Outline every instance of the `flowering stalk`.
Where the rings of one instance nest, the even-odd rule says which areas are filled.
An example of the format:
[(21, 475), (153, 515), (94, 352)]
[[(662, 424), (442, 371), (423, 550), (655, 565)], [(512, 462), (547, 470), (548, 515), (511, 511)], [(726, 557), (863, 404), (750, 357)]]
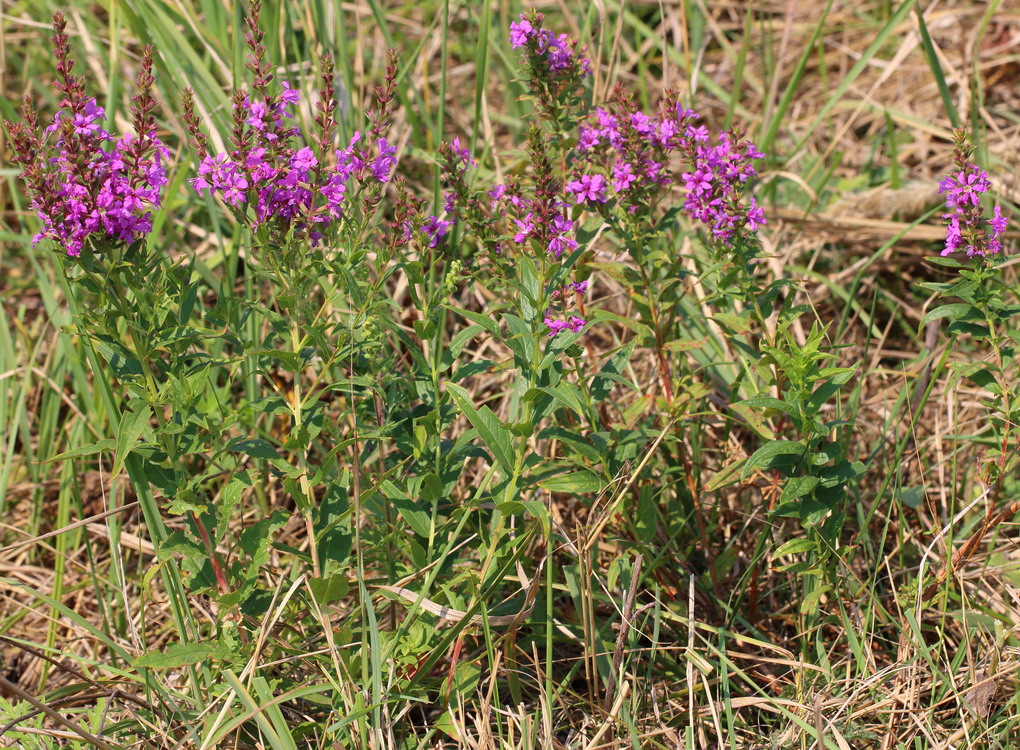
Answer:
[(84, 78), (73, 74), (74, 65), (63, 15), (57, 12), (53, 19), (55, 34), (51, 39), (57, 64), (55, 87), (61, 95), (60, 110), (42, 134), (37, 133), (38, 119), (26, 94), (20, 122), (4, 122), (9, 135), (15, 162), (19, 167), (42, 227), (32, 240), (35, 245), (47, 238), (75, 258), (88, 246), (101, 251), (117, 243), (129, 244), (146, 236), (152, 229), (151, 211), (160, 206), (162, 188), (168, 183), (164, 164), (169, 152), (156, 136), (151, 93), (152, 48), (143, 49), (142, 66), (137, 76), (138, 92), (133, 100), (132, 117), (136, 132), (117, 139), (102, 127), (106, 111), (85, 94)]
[(990, 189), (990, 183), (987, 172), (970, 161), (975, 148), (969, 141), (966, 131), (957, 128), (954, 132), (954, 163), (956, 170), (948, 174), (938, 182), (939, 193), (946, 193), (945, 204), (948, 212), (942, 215), (947, 226), (945, 247), (941, 254), (947, 256), (963, 248), (969, 257), (977, 256), (984, 258), (998, 254), (1002, 249), (1000, 237), (1005, 231), (1007, 223), (998, 205), (994, 206), (992, 219), (988, 219), (980, 197)]
[[(925, 315), (921, 327), (947, 320), (951, 348), (961, 332), (979, 340), (986, 340), (993, 354), (990, 361), (969, 361), (951, 365), (958, 377), (966, 377), (991, 393), (991, 426), (997, 438), (997, 447), (987, 451), (979, 480), (986, 499), (985, 514), (977, 530), (926, 585), (923, 593), (926, 600), (934, 597), (942, 585), (975, 554), (986, 535), (997, 526), (1020, 512), (1020, 502), (1015, 501), (1000, 509), (1000, 499), (1004, 480), (1019, 465), (1020, 431), (1017, 426), (1014, 405), (1020, 397), (1020, 385), (1016, 382), (1013, 331), (1016, 306), (1008, 304), (1004, 294), (1006, 288), (1000, 276), (997, 259), (1005, 251), (1001, 240), (1008, 223), (997, 204), (989, 219), (981, 198), (991, 188), (987, 172), (972, 161), (974, 149), (965, 130), (954, 130), (954, 170), (939, 180), (939, 193), (946, 193), (946, 240), (940, 264), (957, 269), (961, 280), (946, 284), (920, 284), (942, 296), (964, 300), (936, 308)], [(966, 262), (949, 257), (962, 249), (970, 260)]]
[[(339, 474), (315, 463), (315, 440), (330, 436), (340, 441), (341, 424), (327, 430), (321, 426), (321, 398), (336, 388), (336, 379), (354, 377), (351, 371), (336, 372), (368, 336), (353, 322), (335, 318), (337, 290), (322, 279), (335, 280), (356, 303), (350, 313), (352, 321), (366, 322), (373, 302), (362, 285), (372, 284), (363, 263), (373, 245), (372, 233), (378, 228), (379, 204), (397, 168), (397, 148), (388, 135), (398, 69), (395, 55), (390, 52), (384, 83), (375, 89), (365, 128), (337, 145), (337, 92), (333, 57), (320, 56), (318, 96), (312, 105), (314, 129), (306, 135), (296, 124), (294, 115), (302, 94), (287, 81), (274, 81), (259, 20), (260, 5), (255, 1), (245, 22), (251, 87), (233, 92), (233, 120), (229, 148), (223, 153), (210, 152), (190, 91), (184, 94), (184, 112), (190, 142), (199, 160), (198, 174), (190, 182), (197, 192), (218, 197), (252, 235), (253, 247), (244, 266), (265, 281), (273, 302), (252, 309), (266, 317), (271, 333), (267, 339), (247, 341), (247, 349), (262, 353), (253, 363), (256, 370), (283, 365), (288, 372), (286, 388), (270, 378), (289, 411), (290, 429), (282, 441), (294, 464), (282, 480), (305, 521), (313, 576), (327, 575), (331, 562), (323, 557), (319, 535), (330, 533), (317, 528), (318, 498), (343, 481)], [(399, 211), (398, 234), (388, 249), (402, 254), (414, 243), (430, 254), (442, 243), (453, 225), (452, 217), (428, 215), (409, 204)]]

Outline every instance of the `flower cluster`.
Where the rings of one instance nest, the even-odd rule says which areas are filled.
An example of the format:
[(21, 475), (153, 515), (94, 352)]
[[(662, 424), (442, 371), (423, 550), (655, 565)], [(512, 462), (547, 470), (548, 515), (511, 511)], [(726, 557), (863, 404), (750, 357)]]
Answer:
[(336, 150), (333, 166), (325, 167), (312, 147), (300, 142), (297, 129), (285, 124), (292, 114), (289, 108), (299, 103), (299, 94), (283, 82), (284, 90), (277, 100), (246, 97), (235, 102), (235, 121), (242, 121), (244, 138), (231, 153), (205, 154), (200, 163), (197, 177), (190, 179), (197, 192), (209, 191), (218, 195), (231, 206), (251, 205), (254, 228), (270, 222), (302, 230), (306, 229), (313, 240), (319, 239), (331, 222), (340, 217), (350, 181), (362, 182), (369, 178), (381, 183), (388, 181), (396, 160), (394, 147), (383, 137), (375, 139), (373, 158), (361, 144), (362, 134), (356, 131), (346, 148)]
[(570, 254), (579, 246), (574, 236), (575, 222), (566, 215), (570, 204), (562, 200), (543, 200), (540, 196), (525, 197), (518, 183), (512, 181), (507, 184), (497, 184), (489, 193), (493, 206), (508, 217), (513, 234), (512, 239), (516, 245), (526, 245), (533, 241), (558, 260), (564, 253)]
[[(574, 333), (579, 333), (586, 324), (586, 320), (569, 312), (558, 313), (553, 306), (546, 310), (543, 322), (549, 330), (549, 336), (554, 336), (559, 333), (568, 330)], [(554, 302), (562, 302), (566, 307), (568, 295), (573, 294), (576, 300), (581, 300), (588, 287), (588, 281), (571, 283), (561, 289), (554, 290), (550, 296)], [(553, 317), (558, 315), (562, 317)]]
[(981, 196), (991, 188), (986, 172), (970, 161), (974, 149), (963, 130), (954, 131), (955, 156), (954, 161), (956, 169), (939, 181), (939, 193), (946, 193), (945, 204), (948, 212), (942, 215), (947, 225), (945, 247), (940, 255), (945, 256), (963, 248), (969, 257), (977, 256), (982, 257), (998, 254), (1003, 249), (999, 237), (1006, 231), (1007, 221), (998, 205), (994, 206), (992, 219), (988, 219), (981, 204)]
[(752, 232), (765, 223), (764, 213), (752, 197), (748, 205), (742, 201), (745, 182), (756, 174), (754, 163), (763, 156), (751, 142), (732, 132), (722, 132), (712, 141), (708, 128), (698, 122), (698, 114), (684, 107), (671, 95), (663, 102), (657, 115), (649, 115), (637, 109), (629, 98), (617, 89), (608, 108), (599, 107), (580, 125), (577, 149), (581, 158), (567, 187), (578, 203), (597, 210), (607, 210), (610, 200), (631, 215), (650, 209), (676, 182), (683, 182), (683, 207), (688, 216), (708, 226), (714, 238), (726, 242), (745, 228)]
[(325, 54), (320, 60), (321, 82), (315, 120), (319, 133), (318, 138), (304, 143), (299, 129), (291, 124), (295, 108), (300, 104), (300, 93), (283, 80), (279, 93), (270, 92), (273, 76), (265, 59), (264, 34), (258, 25), (260, 4), (253, 1), (245, 38), (250, 50), (248, 68), (255, 74), (251, 92), (235, 91), (233, 98), (233, 129), (230, 153), (210, 154), (193, 109), (193, 94), (186, 89), (184, 96), (185, 119), (200, 161), (198, 176), (189, 180), (197, 192), (208, 191), (236, 209), (247, 206), (254, 230), (267, 225), (282, 232), (305, 233), (315, 243), (342, 217), (345, 200), (351, 187), (388, 182), (396, 164), (396, 147), (386, 140), (387, 110), (395, 90), (396, 68), (392, 61), (387, 70), (387, 84), (376, 92), (377, 108), (371, 115), (373, 128), (365, 135), (356, 130), (345, 148), (334, 149), (332, 143), (336, 127), (333, 59)]
[(558, 259), (575, 251), (579, 245), (574, 237), (575, 223), (568, 214), (571, 206), (563, 192), (561, 181), (555, 175), (555, 171), (546, 151), (546, 146), (541, 129), (533, 127), (528, 130), (528, 151), (533, 168), (531, 189), (527, 191), (520, 181), (511, 178), (504, 184), (497, 184), (489, 192), (490, 208), (497, 216), (505, 218), (508, 232), (515, 246), (533, 247)]
[(152, 231), (151, 211), (160, 205), (161, 191), (167, 182), (165, 167), (168, 151), (155, 134), (151, 46), (144, 48), (131, 109), (135, 134), (116, 138), (103, 128), (105, 113), (94, 98), (86, 97), (83, 76), (75, 76), (64, 17), (58, 13), (53, 16), (55, 34), (52, 38), (57, 67), (55, 86), (61, 95), (60, 110), (42, 134), (38, 133), (38, 119), (27, 94), (22, 109), (22, 122), (6, 122), (14, 156), (42, 225), (33, 242), (49, 239), (64, 248), (68, 255), (78, 256), (88, 243), (96, 247), (111, 242), (131, 243)]
[(511, 23), (509, 38), (512, 48), (525, 48), (533, 65), (543, 64), (550, 73), (562, 76), (574, 75), (581, 77), (588, 75), (591, 70), (590, 60), (576, 53), (577, 42), (564, 34), (557, 35), (543, 27), (543, 15), (537, 12), (530, 17), (522, 13), (517, 21)]
[(552, 113), (567, 103), (584, 78), (591, 73), (591, 61), (577, 50), (577, 42), (564, 34), (557, 35), (543, 26), (544, 18), (541, 13), (530, 11), (521, 14), (518, 20), (511, 23), (509, 40), (513, 49), (523, 49), (526, 63), (529, 69), (528, 84), (540, 106), (548, 112)]

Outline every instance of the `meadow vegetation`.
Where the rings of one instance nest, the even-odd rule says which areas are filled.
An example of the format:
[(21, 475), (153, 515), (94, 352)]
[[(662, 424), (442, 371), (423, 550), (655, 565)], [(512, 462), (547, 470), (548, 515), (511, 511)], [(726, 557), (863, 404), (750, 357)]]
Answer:
[(152, 748), (945, 748), (1018, 746), (1018, 403), (1014, 194), (1018, 62), (1008, 49), (1020, 30), (1020, 15), (996, 1), (660, 2), (245, 2), (30, 0), (5, 4), (0, 42), (3, 162), (0, 287), (0, 748)]

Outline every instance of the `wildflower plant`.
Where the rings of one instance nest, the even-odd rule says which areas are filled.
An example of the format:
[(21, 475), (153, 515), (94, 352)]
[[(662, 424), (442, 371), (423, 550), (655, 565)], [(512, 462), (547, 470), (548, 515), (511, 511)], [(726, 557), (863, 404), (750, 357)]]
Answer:
[[(106, 113), (86, 91), (85, 77), (73, 74), (75, 65), (63, 15), (53, 16), (53, 46), (57, 75), (54, 85), (60, 95), (58, 111), (51, 124), (43, 128), (26, 95), (21, 122), (5, 122), (15, 157), (41, 225), (33, 242), (50, 247), (61, 260), (65, 293), (75, 321), (69, 330), (81, 338), (113, 437), (54, 458), (67, 459), (109, 450), (114, 451), (113, 478), (125, 470), (141, 506), (150, 537), (160, 547), (169, 537), (156, 492), (173, 505), (183, 502), (186, 509), (197, 507), (187, 500), (199, 493), (205, 476), (189, 463), (185, 446), (195, 436), (180, 419), (174, 401), (191, 398), (196, 383), (209, 376), (210, 359), (201, 352), (201, 344), (222, 334), (189, 325), (197, 288), (180, 262), (165, 255), (151, 239), (155, 213), (162, 205), (169, 153), (158, 137), (153, 96), (153, 47), (143, 48), (130, 112), (135, 133), (117, 138), (106, 129)], [(178, 566), (171, 564), (160, 569), (180, 632), (188, 633), (186, 593)], [(190, 518), (211, 551), (212, 541), (197, 515)], [(208, 569), (210, 581), (223, 574), (213, 562)]]
[[(655, 110), (643, 112), (621, 86), (604, 102), (593, 102), (582, 86), (591, 64), (559, 62), (562, 50), (577, 54), (578, 45), (548, 32), (534, 14), (525, 14), (512, 26), (510, 42), (522, 53), (529, 96), (537, 105), (525, 139), (526, 168), (488, 191), (488, 202), (446, 171), (449, 186), (483, 255), (477, 260), (511, 309), (501, 315), (506, 327), (493, 332), (513, 353), (522, 404), (507, 422), (511, 434), (521, 434), (524, 466), (531, 466), (539, 487), (574, 487), (590, 477), (596, 487), (607, 487), (652, 436), (645, 429), (628, 426), (626, 414), (612, 415), (604, 401), (616, 386), (636, 387), (623, 376), (636, 345), (651, 348), (658, 363), (658, 412), (666, 459), (684, 479), (678, 486), (693, 511), (686, 521), (696, 525), (702, 554), (709, 555), (709, 580), (715, 581), (711, 522), (698, 510), (699, 481), (680, 430), (708, 393), (703, 379), (712, 371), (693, 332), (706, 329), (703, 308), (690, 304), (693, 285), (702, 285), (712, 320), (744, 363), (728, 372), (733, 417), (748, 426), (760, 442), (744, 457), (726, 465), (709, 487), (714, 491), (737, 480), (759, 485), (771, 519), (796, 518), (813, 551), (810, 564), (827, 572), (825, 586), (808, 581), (805, 596), (814, 604), (836, 580), (839, 539), (850, 505), (848, 486), (865, 468), (848, 454), (851, 424), (824, 416), (857, 369), (833, 366), (838, 353), (824, 327), (814, 327), (806, 341), (799, 341), (792, 328), (809, 309), (793, 304), (797, 287), (786, 277), (770, 280), (761, 273), (759, 231), (768, 221), (751, 192), (763, 154), (737, 129), (713, 133), (677, 91), (669, 91)], [(630, 288), (635, 318), (623, 321), (593, 305), (601, 272)], [(603, 320), (613, 320), (634, 332), (635, 339), (613, 353), (597, 353), (589, 334)], [(552, 425), (534, 436), (550, 441), (547, 461), (527, 454), (522, 441), (545, 419)], [(777, 542), (763, 534), (748, 574)], [(610, 248), (630, 256), (630, 265), (603, 259)], [(525, 496), (503, 496), (543, 516)], [(506, 489), (520, 488), (516, 475)]]
[[(957, 274), (957, 278), (943, 282), (920, 282), (919, 287), (933, 294), (942, 303), (931, 308), (922, 319), (918, 330), (941, 325), (950, 340), (937, 366), (939, 370), (948, 365), (954, 385), (965, 380), (988, 394), (984, 402), (989, 415), (990, 444), (981, 461), (979, 484), (986, 513), (968, 540), (935, 574), (927, 578), (923, 591), (924, 599), (933, 599), (941, 587), (973, 555), (984, 536), (1020, 509), (1016, 502), (1003, 503), (1010, 496), (1003, 492), (1020, 459), (1016, 406), (1020, 391), (1016, 378), (1016, 315), (1020, 312), (1002, 272), (1005, 251), (1003, 240), (1008, 223), (999, 205), (987, 205), (991, 185), (987, 172), (974, 161), (975, 148), (967, 131), (958, 128), (953, 135), (954, 154), (953, 169), (938, 182), (939, 193), (945, 196), (946, 241), (940, 256), (930, 261)], [(983, 353), (950, 361), (951, 354), (966, 352), (970, 344)]]
[[(245, 375), (273, 385), (271, 392), (249, 402), (244, 409), (257, 435), (235, 437), (225, 449), (246, 455), (256, 465), (234, 474), (227, 488), (236, 495), (248, 491), (260, 476), (281, 482), (303, 520), (309, 541), (306, 559), (318, 592), (335, 592), (350, 551), (351, 472), (338, 466), (335, 456), (350, 437), (343, 426), (327, 418), (327, 403), (346, 386), (351, 395), (373, 382), (358, 374), (371, 371), (365, 358), (378, 349), (378, 286), (384, 282), (364, 264), (370, 252), (386, 250), (378, 207), (397, 163), (396, 148), (388, 140), (389, 114), (395, 90), (396, 60), (391, 54), (384, 84), (377, 89), (366, 132), (356, 130), (340, 144), (335, 73), (331, 56), (320, 56), (318, 97), (313, 105), (314, 133), (303, 133), (294, 121), (302, 95), (287, 81), (276, 81), (266, 54), (259, 3), (254, 2), (245, 23), (251, 88), (233, 91), (230, 152), (211, 154), (189, 90), (185, 91), (182, 106), (199, 169), (190, 186), (199, 193), (215, 196), (252, 238), (243, 266), (268, 294), (265, 299), (240, 298), (236, 303), (243, 312), (236, 325), (239, 365)], [(257, 535), (267, 539), (284, 524), (284, 516), (262, 519)], [(276, 415), (286, 415), (288, 423), (282, 434), (268, 435)], [(349, 317), (330, 313), (340, 299), (352, 301)], [(415, 229), (438, 236), (440, 229), (415, 216)], [(252, 592), (246, 588), (232, 590), (231, 601), (241, 601)], [(251, 315), (256, 325), (242, 324)]]
[[(544, 549), (543, 586), (551, 603), (557, 573), (553, 497), (568, 494), (588, 503), (592, 518), (626, 517), (636, 550), (652, 551), (660, 534), (693, 539), (684, 553), (699, 561), (704, 587), (718, 581), (711, 494), (740, 479), (759, 496), (775, 528), (792, 528), (810, 564), (832, 574), (853, 480), (864, 468), (849, 455), (850, 423), (840, 418), (840, 394), (857, 370), (839, 363), (825, 326), (797, 335), (808, 308), (795, 304), (797, 287), (762, 264), (765, 214), (753, 194), (763, 155), (740, 128), (718, 131), (675, 89), (645, 112), (622, 86), (596, 102), (592, 62), (579, 42), (551, 30), (540, 12), (523, 13), (508, 29), (533, 109), (521, 134), (517, 162), (493, 185), (471, 144), (452, 137), (432, 155), (442, 175), (436, 205), (415, 190), (391, 123), (400, 74), (392, 53), (363, 120), (342, 116), (333, 58), (322, 54), (311, 103), (300, 80), (281, 80), (268, 55), (259, 1), (253, 1), (245, 21), (248, 81), (229, 94), (230, 127), (220, 151), (192, 91), (183, 91), (188, 194), (225, 220), (229, 245), (215, 270), (198, 257), (171, 257), (150, 240), (167, 181), (168, 151), (157, 136), (151, 48), (142, 51), (130, 136), (116, 138), (104, 129), (104, 113), (74, 74), (63, 17), (54, 18), (60, 113), (46, 129), (26, 103), (22, 122), (5, 124), (41, 226), (36, 240), (58, 249), (74, 292), (77, 331), (86, 341), (114, 436), (61, 458), (79, 458), (112, 449), (141, 501), (184, 640), (206, 640), (214, 659), (241, 666), (263, 645), (253, 625), (280, 593), (267, 584), (267, 565), (290, 580), (295, 622), (320, 624), (336, 654), (335, 672), (363, 675), (364, 694), (336, 694), (332, 709), (354, 717), (380, 711), (386, 698), (369, 665), (391, 665), (391, 693), (435, 697), (435, 667), (455, 635), (446, 698), (466, 669), (456, 661), (464, 637), (395, 614), (398, 597), (418, 616), (427, 597), (445, 596), (469, 621), (505, 590), (509, 571), (522, 572), (535, 548)], [(979, 203), (988, 181), (961, 142), (957, 174), (946, 183), (950, 248), (975, 257), (966, 283), (945, 292), (970, 300), (972, 309), (937, 314), (961, 326), (990, 326), (1008, 309), (981, 285), (1006, 227), (998, 210), (988, 219)], [(743, 450), (706, 483), (687, 437), (715, 407)], [(657, 517), (651, 457), (666, 467), (667, 489), (687, 512), (674, 518)], [(217, 601), (212, 633), (188, 618), (188, 599), (200, 594)], [(509, 625), (512, 634), (534, 609), (537, 585), (526, 585)], [(498, 408), (477, 384), (492, 376), (506, 378), (508, 396)], [(751, 576), (776, 540), (764, 533), (744, 575)], [(324, 607), (351, 599), (350, 616), (335, 628)], [(545, 674), (553, 679), (552, 618), (546, 620)], [(583, 567), (594, 560), (594, 536), (574, 549)], [(620, 312), (608, 310), (609, 278), (622, 290)], [(516, 703), (524, 690), (512, 663), (506, 680)], [(632, 359), (639, 349), (650, 353), (651, 373), (642, 373)], [(826, 589), (811, 575), (805, 593), (815, 604)], [(588, 676), (601, 681), (608, 666), (593, 654)], [(382, 606), (389, 608), (390, 629), (376, 628)], [(1004, 401), (1003, 428), (1012, 422), (1012, 400)], [(369, 589), (366, 568), (387, 582)], [(137, 665), (171, 663), (149, 653)], [(582, 587), (570, 578), (566, 590), (577, 599)], [(300, 127), (302, 105), (313, 126)]]

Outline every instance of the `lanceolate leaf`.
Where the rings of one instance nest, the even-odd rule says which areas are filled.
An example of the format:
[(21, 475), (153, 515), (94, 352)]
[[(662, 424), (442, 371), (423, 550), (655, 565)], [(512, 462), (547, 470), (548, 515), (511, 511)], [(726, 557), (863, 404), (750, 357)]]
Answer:
[(484, 406), (479, 409), (475, 407), (468, 392), (460, 386), (452, 383), (447, 383), (446, 389), (468, 420), (477, 431), (497, 463), (507, 472), (512, 473), (514, 469), (513, 452), (510, 433), (488, 407)]

